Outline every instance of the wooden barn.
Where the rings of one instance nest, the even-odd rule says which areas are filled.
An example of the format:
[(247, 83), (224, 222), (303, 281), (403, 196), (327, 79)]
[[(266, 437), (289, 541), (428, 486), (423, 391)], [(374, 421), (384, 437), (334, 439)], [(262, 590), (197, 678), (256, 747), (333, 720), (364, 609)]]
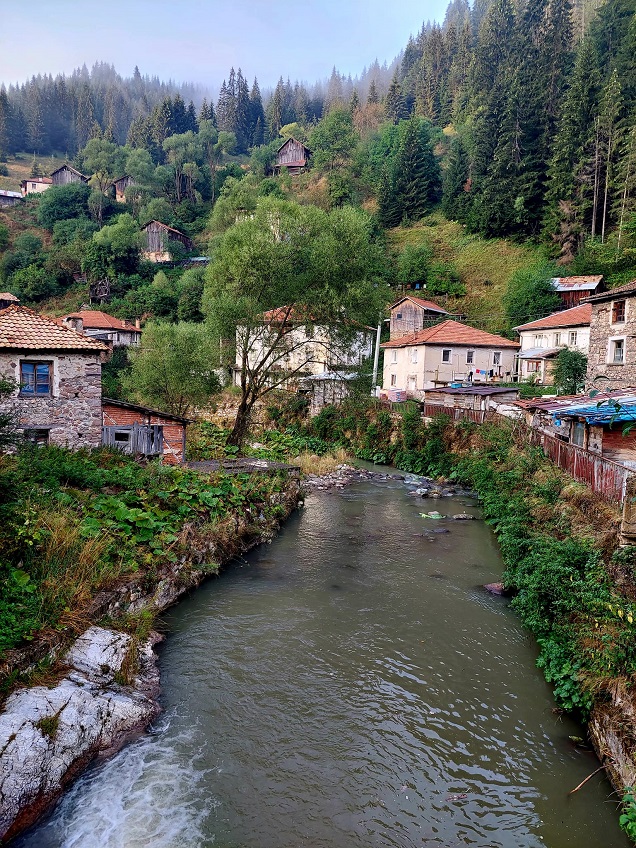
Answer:
[(300, 174), (308, 164), (312, 152), (307, 146), (293, 138), (288, 138), (277, 151), (274, 167), (275, 172), (280, 173), (281, 169), (286, 169), (289, 174)]
[(82, 182), (87, 183), (89, 178), (67, 163), (64, 164), (64, 165), (52, 172), (50, 176), (53, 185), (63, 185)]
[(193, 243), (191, 239), (179, 231), (154, 219), (142, 228), (144, 244), (142, 248), (142, 258), (152, 262), (168, 262), (172, 260), (172, 256), (170, 252), (170, 242), (177, 242), (183, 245), (185, 249), (189, 251), (193, 249)]
[(445, 318), (451, 317), (444, 308), (433, 302), (414, 296), (404, 296), (390, 306), (390, 338), (393, 339), (412, 334)]
[(102, 445), (116, 447), (126, 453), (160, 457), (168, 464), (180, 464), (184, 462), (186, 447), (186, 430), (188, 419), (122, 401), (105, 398), (102, 401)]
[(551, 283), (553, 288), (560, 298), (561, 302), (560, 309), (570, 309), (578, 305), (582, 299), (604, 292), (606, 288), (603, 275), (593, 275), (591, 276), (579, 276), (552, 278)]
[(21, 192), (16, 192), (5, 190), (0, 190), (0, 207), (5, 207), (12, 206), (16, 205), (21, 202), (23, 198)]
[(131, 186), (135, 185), (134, 179), (129, 175), (125, 175), (112, 182), (112, 188), (114, 188), (116, 202), (125, 204), (126, 200), (125, 191)]

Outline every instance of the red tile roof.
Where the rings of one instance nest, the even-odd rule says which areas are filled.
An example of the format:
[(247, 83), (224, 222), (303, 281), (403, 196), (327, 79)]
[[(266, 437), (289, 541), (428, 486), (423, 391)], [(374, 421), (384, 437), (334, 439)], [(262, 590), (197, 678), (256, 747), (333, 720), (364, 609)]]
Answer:
[(135, 327), (134, 325), (98, 310), (82, 310), (77, 312), (67, 314), (62, 318), (81, 318), (84, 329), (101, 329), (106, 330), (110, 329), (141, 333), (141, 330)]
[(29, 182), (38, 183), (48, 184), (52, 184), (52, 179), (49, 177), (30, 177), (21, 181), (21, 186)]
[(586, 303), (575, 307), (552, 314), (544, 318), (540, 319), (520, 325), (514, 328), (518, 332), (535, 329), (542, 329), (581, 326), (589, 325), (591, 321), (591, 317), (592, 309), (591, 305)]
[(12, 305), (0, 311), (0, 349), (27, 350), (77, 350), (97, 353), (104, 350), (108, 350), (108, 346), (96, 340), (91, 339), (70, 328), (61, 326), (53, 319), (39, 314), (24, 306)]
[(394, 348), (428, 344), (441, 345), (458, 345), (470, 347), (500, 347), (519, 348), (519, 344), (503, 337), (486, 332), (452, 320), (447, 320), (438, 324), (415, 333), (382, 344), (381, 348)]
[(389, 309), (392, 310), (405, 300), (409, 300), (421, 307), (428, 310), (435, 311), (445, 314), (448, 314), (447, 310), (435, 303), (418, 297), (408, 295), (401, 298), (390, 306)]

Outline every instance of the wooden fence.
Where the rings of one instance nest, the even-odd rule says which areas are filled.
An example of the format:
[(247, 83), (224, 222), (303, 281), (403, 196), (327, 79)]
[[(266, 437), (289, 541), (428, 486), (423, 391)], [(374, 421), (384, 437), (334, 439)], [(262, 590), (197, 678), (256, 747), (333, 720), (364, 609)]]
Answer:
[(607, 501), (620, 504), (624, 500), (627, 480), (635, 471), (626, 466), (590, 452), (570, 443), (564, 442), (554, 436), (535, 430), (529, 430), (530, 443), (541, 446), (545, 454), (559, 467), (578, 481), (584, 483), (593, 491)]
[(452, 407), (436, 404), (424, 403), (422, 406), (423, 417), (430, 418), (441, 414), (450, 417), (453, 422), (464, 420), (468, 420), (478, 424), (483, 424), (487, 414), (485, 410), (475, 410), (458, 407)]

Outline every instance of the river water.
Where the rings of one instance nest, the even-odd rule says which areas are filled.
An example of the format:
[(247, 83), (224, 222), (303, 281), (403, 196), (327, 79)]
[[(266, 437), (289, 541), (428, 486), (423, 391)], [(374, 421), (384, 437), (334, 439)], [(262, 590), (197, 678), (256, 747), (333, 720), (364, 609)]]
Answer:
[(479, 512), (474, 502), (455, 498), (433, 502), (407, 496), (408, 484), (394, 480), (356, 485), (341, 492), (315, 493), (275, 540), (203, 586), (164, 617), (167, 639), (160, 650), (164, 713), (150, 733), (86, 775), (72, 789), (49, 820), (19, 841), (19, 848), (360, 848), (364, 846), (515, 848), (624, 848), (629, 844), (617, 828), (616, 796), (600, 774), (573, 796), (566, 794), (599, 765), (591, 752), (577, 747), (568, 737), (582, 735), (578, 725), (553, 713), (552, 694), (534, 665), (537, 649), (503, 599), (486, 594), (480, 586), (501, 577), (502, 564), (494, 537), (482, 521), (430, 521), (419, 516), (424, 507), (446, 513)]

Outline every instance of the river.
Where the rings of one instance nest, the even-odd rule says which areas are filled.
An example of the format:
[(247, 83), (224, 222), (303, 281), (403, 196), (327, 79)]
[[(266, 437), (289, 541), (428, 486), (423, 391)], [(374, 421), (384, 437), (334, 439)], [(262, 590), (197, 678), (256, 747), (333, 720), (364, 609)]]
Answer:
[(574, 722), (555, 713), (550, 690), (535, 667), (536, 647), (502, 598), (487, 595), (481, 585), (499, 579), (503, 567), (494, 536), (482, 521), (430, 521), (419, 516), (425, 508), (480, 515), (475, 503), (459, 498), (428, 501), (407, 496), (407, 484), (394, 480), (356, 485), (342, 492), (314, 493), (275, 539), (197, 590), (162, 619), (167, 638), (160, 651), (164, 712), (151, 732), (81, 778), (47, 821), (18, 841), (19, 848), (359, 848), (364, 846), (514, 848), (624, 848), (630, 844), (617, 828), (616, 797), (601, 774), (569, 798), (568, 793), (599, 765), (593, 755), (568, 739), (583, 733)]

